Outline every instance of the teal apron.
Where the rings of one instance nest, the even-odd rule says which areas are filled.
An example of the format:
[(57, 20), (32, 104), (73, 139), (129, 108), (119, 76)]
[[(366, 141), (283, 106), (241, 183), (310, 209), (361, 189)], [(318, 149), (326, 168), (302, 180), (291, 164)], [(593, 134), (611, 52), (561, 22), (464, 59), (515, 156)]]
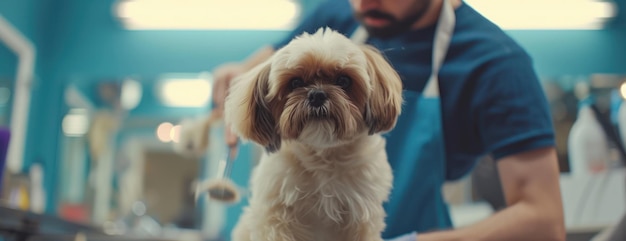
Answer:
[[(390, 163), (394, 172), (394, 185), (389, 201), (385, 204), (387, 228), (383, 234), (383, 238), (387, 239), (416, 231), (422, 232), (448, 228), (452, 226), (447, 206), (444, 201), (441, 189), (446, 179), (446, 166), (445, 147), (443, 137), (441, 104), (439, 96), (438, 73), (446, 54), (455, 24), (455, 17), (452, 5), (449, 1), (445, 0), (441, 12), (434, 38), (432, 74), (425, 87), (423, 93), (408, 90), (404, 90), (404, 101), (403, 110), (394, 130), (385, 134), (387, 141), (387, 150)], [(362, 28), (358, 28), (351, 38), (356, 42), (365, 42), (367, 34)]]

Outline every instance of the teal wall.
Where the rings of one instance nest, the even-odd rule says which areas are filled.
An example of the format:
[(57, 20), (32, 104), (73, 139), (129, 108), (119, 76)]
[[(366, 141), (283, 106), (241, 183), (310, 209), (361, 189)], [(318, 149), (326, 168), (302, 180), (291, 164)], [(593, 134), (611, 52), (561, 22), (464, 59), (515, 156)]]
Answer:
[[(48, 92), (42, 91), (41, 84), (50, 80), (46, 71), (46, 63), (48, 63), (49, 56), (46, 50), (49, 43), (49, 37), (50, 29), (54, 26), (54, 22), (50, 21), (53, 11), (50, 11), (53, 6), (54, 0), (4, 0), (0, 2), (0, 14), (6, 19), (32, 43), (35, 47), (37, 56), (35, 68), (35, 78), (32, 86), (33, 90), (33, 96), (31, 106), (32, 111), (30, 115), (26, 146), (27, 146), (24, 163), (32, 163), (35, 159), (32, 154), (34, 149), (39, 147), (37, 140), (50, 139), (54, 137), (54, 131), (49, 128), (54, 127), (48, 124), (49, 116), (44, 116), (50, 113), (41, 113), (41, 103), (46, 101)], [(0, 62), (3, 67), (0, 67), (0, 74), (14, 76), (16, 64), (16, 57), (3, 46), (0, 50)], [(38, 158), (38, 160), (43, 163), (47, 172), (55, 170), (49, 166), (46, 159)], [(45, 182), (54, 181), (51, 175), (47, 175)], [(46, 76), (42, 80), (41, 76)]]
[(549, 31), (532, 31), (528, 30), (520, 31), (509, 31), (510, 35), (529, 51), (534, 60), (536, 69), (539, 74), (543, 76), (576, 75), (587, 75), (595, 73), (618, 73), (622, 74), (626, 73), (626, 65), (624, 65), (626, 58), (626, 29), (611, 29), (609, 30), (589, 30), (583, 31), (571, 30)]
[(42, 40), (44, 33), (43, 33), (46, 23), (45, 18), (47, 17), (48, 11), (47, 10), (53, 0), (4, 0), (0, 2), (0, 14), (9, 21), (28, 38), (34, 41), (38, 41)]
[(15, 75), (17, 63), (17, 60), (16, 55), (5, 46), (4, 45), (0, 45), (0, 81), (4, 81), (7, 77), (8, 78), (12, 79)]
[[(47, 9), (51, 4), (53, 0), (4, 0), (0, 2), (0, 14), (8, 21), (19, 31), (35, 45), (37, 51), (41, 51), (40, 47), (45, 41), (45, 33), (49, 23), (46, 19), (49, 15)], [(3, 44), (0, 44), (0, 80), (15, 79), (17, 64), (17, 56)], [(42, 72), (41, 65), (42, 62), (39, 58), (36, 68), (37, 75)]]
[[(281, 31), (124, 31), (111, 15), (112, 0), (85, 1), (81, 0), (1, 0), (0, 13), (35, 43), (38, 52), (37, 73), (33, 88), (33, 99), (25, 160), (27, 165), (35, 161), (44, 163), (48, 173), (58, 173), (60, 131), (61, 121), (66, 108), (63, 104), (63, 90), (68, 83), (76, 82), (86, 86), (101, 81), (131, 76), (136, 77), (148, 87), (145, 99), (133, 114), (145, 116), (179, 116), (185, 114), (200, 113), (205, 110), (191, 109), (168, 109), (160, 106), (150, 89), (158, 75), (165, 73), (192, 73), (210, 70), (220, 63), (243, 59), (263, 44), (280, 39), (286, 33)], [(532, 54), (538, 74), (545, 76), (574, 75), (588, 75), (594, 73), (626, 73), (626, 35), (623, 27), (619, 30), (575, 31), (509, 31), (509, 33)], [(47, 211), (55, 212), (56, 202), (55, 191), (58, 180), (49, 174), (46, 180), (50, 201)], [(0, 62), (12, 61), (7, 51), (0, 48)], [(318, 0), (303, 0), (304, 6), (314, 6)], [(12, 70), (0, 66), (0, 73)]]

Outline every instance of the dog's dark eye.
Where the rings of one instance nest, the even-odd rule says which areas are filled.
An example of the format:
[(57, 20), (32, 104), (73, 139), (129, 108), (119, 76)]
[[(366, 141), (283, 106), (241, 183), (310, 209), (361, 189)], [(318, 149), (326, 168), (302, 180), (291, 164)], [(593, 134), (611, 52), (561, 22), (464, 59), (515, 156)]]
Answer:
[(297, 88), (302, 87), (306, 84), (305, 83), (301, 78), (292, 78), (290, 81), (290, 85), (292, 89), (296, 89)]
[(351, 81), (350, 77), (346, 76), (339, 76), (336, 80), (336, 85), (337, 85), (344, 89), (348, 88), (351, 84), (352, 79)]

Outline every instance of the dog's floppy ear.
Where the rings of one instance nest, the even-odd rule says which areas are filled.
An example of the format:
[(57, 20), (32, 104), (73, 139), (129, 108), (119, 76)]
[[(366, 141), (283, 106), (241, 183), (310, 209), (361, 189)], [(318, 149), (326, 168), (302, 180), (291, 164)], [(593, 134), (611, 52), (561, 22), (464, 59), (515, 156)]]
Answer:
[(269, 75), (271, 68), (268, 60), (233, 80), (226, 98), (224, 115), (226, 123), (230, 125), (233, 131), (242, 138), (251, 140), (265, 147), (267, 151), (273, 152), (279, 149), (281, 144), (280, 136), (277, 132), (275, 119), (272, 113), (267, 99)]
[(377, 49), (370, 45), (361, 45), (361, 49), (365, 54), (368, 64), (368, 74), (370, 78), (372, 86), (372, 92), (364, 113), (365, 121), (370, 126), (369, 135), (388, 131), (394, 128), (401, 111), (403, 99), (402, 98), (402, 82), (399, 75), (391, 65)]

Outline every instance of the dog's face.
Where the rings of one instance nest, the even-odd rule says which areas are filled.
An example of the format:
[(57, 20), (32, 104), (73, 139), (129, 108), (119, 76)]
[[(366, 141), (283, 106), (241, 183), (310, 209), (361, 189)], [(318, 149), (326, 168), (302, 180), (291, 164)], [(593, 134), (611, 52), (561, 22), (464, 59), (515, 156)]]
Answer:
[(362, 134), (373, 134), (390, 130), (394, 127), (401, 110), (402, 94), (402, 84), (399, 76), (379, 52), (372, 47), (365, 45), (358, 45), (339, 33), (329, 30), (320, 29), (314, 34), (303, 34), (275, 53), (271, 58), (235, 80), (226, 99), (225, 110), (225, 119), (232, 129), (243, 138), (252, 140), (264, 146), (270, 151), (278, 150), (282, 140), (294, 140), (321, 148), (333, 146), (347, 142)]

